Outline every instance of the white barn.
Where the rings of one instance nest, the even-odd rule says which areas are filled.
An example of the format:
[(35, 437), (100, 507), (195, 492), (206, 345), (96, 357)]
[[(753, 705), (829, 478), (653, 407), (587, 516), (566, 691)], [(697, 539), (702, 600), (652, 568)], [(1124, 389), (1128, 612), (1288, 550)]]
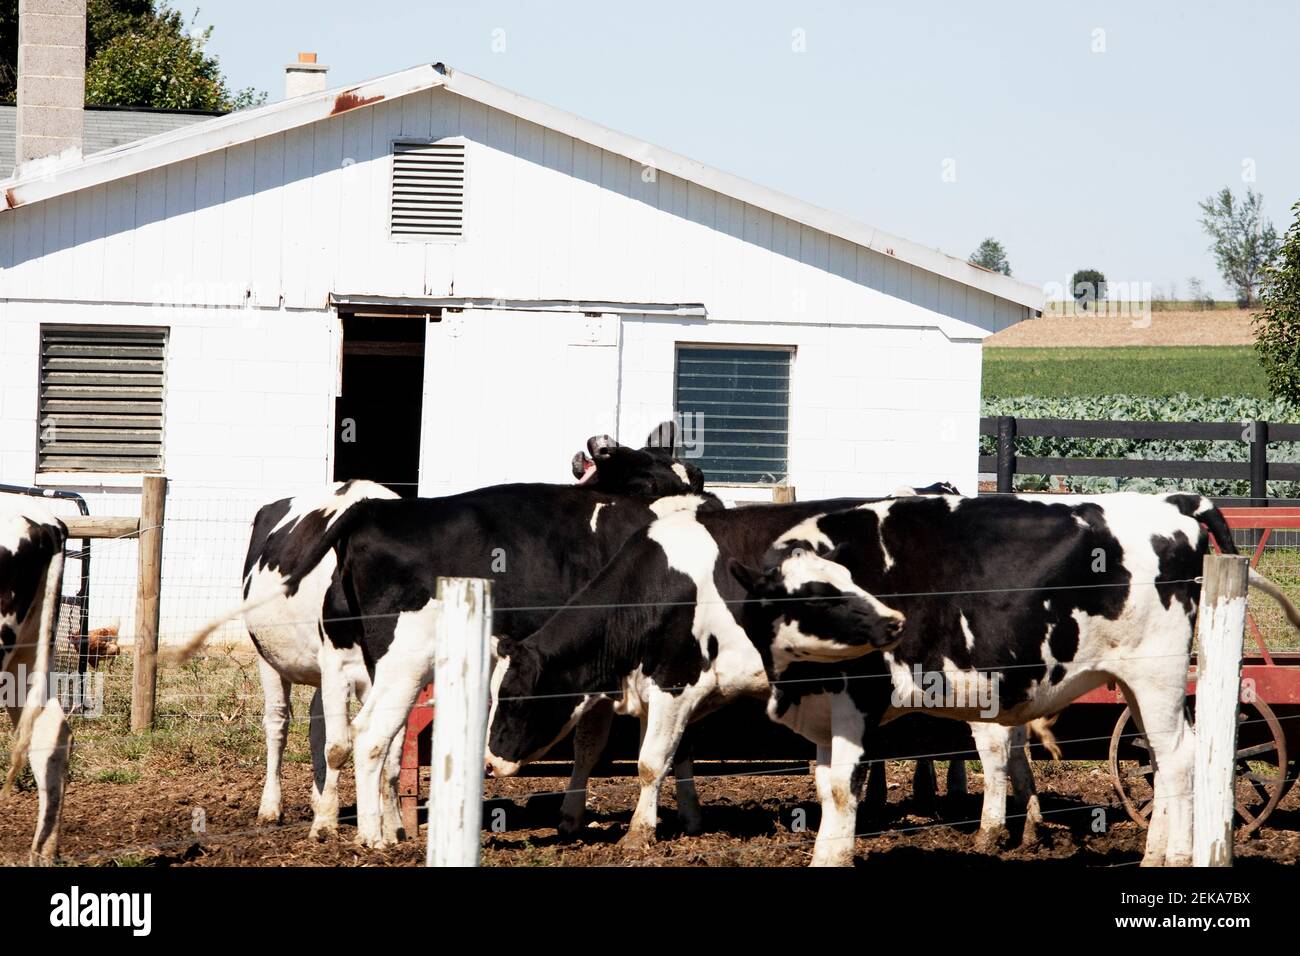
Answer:
[[(793, 484), (800, 498), (884, 493), (902, 484), (947, 480), (975, 492), (982, 338), (1041, 309), (1040, 290), (662, 150), (437, 63), (200, 122), (72, 161), (27, 165), (0, 186), (0, 482), (81, 490), (95, 511), (131, 513), (144, 472), (170, 477), (163, 630), (168, 637), (235, 596), (246, 523), (258, 503), (337, 478), (367, 476), (431, 496), (512, 480), (570, 481), (569, 459), (586, 436), (604, 431), (636, 444), (656, 421), (682, 412), (689, 449), (725, 498), (770, 498), (772, 483)], [(130, 605), (105, 593), (94, 614), (122, 613), (128, 634)]]

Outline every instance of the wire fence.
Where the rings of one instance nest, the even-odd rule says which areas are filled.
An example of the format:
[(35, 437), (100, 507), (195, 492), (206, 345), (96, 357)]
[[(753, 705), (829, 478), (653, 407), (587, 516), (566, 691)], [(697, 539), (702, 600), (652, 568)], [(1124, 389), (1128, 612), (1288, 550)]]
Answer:
[[(282, 495), (270, 495), (263, 488), (173, 484), (169, 489), (164, 529), (161, 643), (180, 642), (216, 615), (237, 605), (242, 598), (241, 581), (251, 522), (258, 508), (297, 489), (285, 488)], [(88, 550), (78, 538), (70, 541), (56, 641), (56, 670), (74, 671), (79, 667), (82, 621), (93, 637), (89, 668), (100, 680), (101, 715), (125, 717), (130, 711), (130, 668), (117, 660), (134, 642), (138, 552), (134, 537), (91, 541)], [(262, 708), (253, 661), (246, 655), (219, 652), (229, 663), (230, 672), (214, 687), (204, 667), (163, 668), (159, 698), (159, 719), (193, 722), (198, 729), (215, 724), (252, 726), (260, 720)], [(1280, 534), (1266, 545), (1258, 568), (1283, 588), (1293, 600), (1300, 600), (1300, 546)], [(1280, 609), (1267, 597), (1251, 593), (1250, 609), (1268, 646), (1275, 649), (1293, 649), (1300, 645)], [(103, 490), (84, 493), (92, 515), (139, 517), (139, 494)], [(975, 759), (969, 748), (914, 754), (914, 759)], [(246, 638), (242, 622), (233, 620), (216, 635), (217, 641)], [(312, 718), (306, 712), (306, 692), (300, 691), (294, 696), (298, 711), (292, 721), (300, 727)], [(776, 769), (705, 775), (698, 780), (769, 775)], [(45, 503), (63, 517), (77, 514), (75, 503), (53, 499)], [(90, 557), (91, 576), (88, 596), (80, 594), (81, 566)], [(1239, 530), (1233, 534), (1245, 554), (1255, 543), (1251, 530)], [(566, 696), (621, 695), (622, 689), (613, 687)], [(935, 599), (950, 599), (961, 592), (931, 592)], [(848, 680), (890, 676), (886, 675), (855, 675)], [(527, 608), (556, 611), (565, 605)], [(1288, 714), (1279, 719), (1290, 722), (1300, 715)], [(97, 850), (93, 858), (112, 853), (108, 850)], [(1248, 631), (1247, 653), (1254, 644)], [(953, 826), (952, 820), (934, 825)]]

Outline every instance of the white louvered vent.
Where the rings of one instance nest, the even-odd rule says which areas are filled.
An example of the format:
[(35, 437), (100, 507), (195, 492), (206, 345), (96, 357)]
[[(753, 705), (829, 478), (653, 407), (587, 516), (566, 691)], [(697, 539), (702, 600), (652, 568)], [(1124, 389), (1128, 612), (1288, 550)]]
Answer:
[(90, 325), (73, 327), (42, 326), (39, 407), (38, 471), (153, 472), (161, 471), (165, 366), (168, 332), (167, 328), (141, 329)]
[(390, 235), (403, 238), (440, 237), (458, 237), (463, 236), (465, 188), (465, 147), (463, 143), (448, 142), (428, 143), (399, 143), (394, 144)]

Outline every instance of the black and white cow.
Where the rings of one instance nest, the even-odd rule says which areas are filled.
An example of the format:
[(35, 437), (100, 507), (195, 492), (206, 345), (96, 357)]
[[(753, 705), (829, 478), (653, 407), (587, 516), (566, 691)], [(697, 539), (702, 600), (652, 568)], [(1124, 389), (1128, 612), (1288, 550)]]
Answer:
[[(490, 774), (507, 777), (544, 754), (588, 714), (613, 702), (616, 711), (641, 718), (643, 731), (639, 762), (640, 796), (623, 845), (637, 846), (653, 842), (660, 789), (689, 722), (741, 697), (767, 698), (768, 686), (761, 659), (739, 623), (734, 604), (746, 597), (727, 569), (728, 555), (756, 562), (783, 531), (829, 509), (851, 506), (852, 500), (795, 503), (717, 511), (697, 496), (681, 496), (652, 524), (631, 536), (613, 560), (526, 640), (497, 640), (486, 762)], [(896, 616), (881, 605), (882, 620)]]
[[(204, 627), (176, 656), (182, 659), (196, 650), (224, 619), (283, 601), (332, 552), (338, 561), (322, 608), (324, 640), (338, 656), (361, 662), (370, 679), (365, 702), (351, 725), (358, 808), (358, 842), (381, 847), (401, 837), (395, 811), (381, 797), (392, 781), (381, 781), (387, 758), (419, 690), (432, 674), (431, 606), (438, 576), (486, 577), (494, 584), (494, 634), (509, 636), (528, 634), (606, 563), (628, 536), (653, 520), (683, 494), (721, 509), (713, 496), (699, 497), (704, 477), (695, 465), (672, 458), (675, 427), (668, 421), (652, 432), (644, 449), (632, 449), (601, 435), (588, 441), (589, 457), (575, 456), (574, 468), (586, 478), (579, 485), (511, 484), (435, 499), (386, 500), (373, 498), (355, 502), (314, 536), (293, 570), (264, 594), (250, 596), (243, 606)], [(327, 763), (341, 767), (348, 753), (336, 736), (327, 750)], [(575, 759), (575, 791), (581, 796), (590, 767)], [(577, 748), (595, 762), (601, 747), (582, 747)], [(689, 775), (678, 790), (690, 789)]]
[(10, 765), (3, 791), (8, 794), (25, 761), (30, 761), (38, 792), (38, 817), (31, 852), (32, 862), (50, 864), (57, 855), (59, 823), (71, 746), (71, 733), (57, 697), (50, 694), (52, 645), (62, 581), (66, 527), (37, 501), (0, 501), (0, 669), (0, 692), (15, 728)]
[[(1184, 716), (1184, 692), (1204, 555), (1211, 534), (1222, 551), (1235, 553), (1226, 522), (1211, 502), (1195, 494), (1117, 494), (1092, 497), (1058, 496), (910, 499), (877, 503), (820, 516), (782, 534), (759, 570), (736, 564), (731, 569), (752, 599), (744, 614), (772, 685), (768, 714), (818, 744), (816, 780), (823, 811), (813, 863), (844, 864), (853, 857), (854, 815), (878, 725), (917, 709), (965, 721), (1016, 724), (1057, 712), (1089, 689), (1117, 680), (1152, 749), (1156, 806), (1148, 832), (1143, 865), (1187, 865), (1190, 861), (1193, 736)], [(1300, 615), (1273, 584), (1252, 571), (1250, 582), (1279, 600), (1293, 625), (1300, 626)], [(882, 603), (902, 624), (894, 633), (878, 626)]]
[[(670, 761), (680, 782), (684, 760), (677, 751), (686, 724), (742, 696), (766, 699), (769, 692), (762, 662), (742, 627), (739, 610), (747, 596), (727, 569), (729, 561), (759, 562), (780, 534), (826, 512), (865, 503), (869, 499), (846, 499), (739, 508), (724, 512), (696, 507), (688, 496), (648, 527), (632, 536), (608, 566), (528, 639), (498, 641), (486, 767), (494, 775), (509, 776), (530, 761), (540, 758), (574, 726), (609, 708), (642, 720), (641, 793), (626, 842), (637, 846), (653, 840), (660, 788)], [(987, 779), (980, 840), (991, 844), (1004, 822), (1008, 773), (1018, 796), (1033, 808), (1033, 779), (1023, 755), (1008, 745), (1015, 730), (999, 728), (994, 733), (976, 736)]]
[[(314, 701), (312, 720), (322, 724), (324, 747), (349, 747), (348, 701), (351, 695), (362, 701), (369, 687), (369, 675), (357, 649), (338, 649), (320, 637), (320, 612), (336, 563), (331, 549), (285, 593), (289, 572), (299, 569), (306, 555), (344, 511), (357, 502), (371, 498), (393, 499), (398, 496), (386, 487), (370, 481), (356, 480), (336, 483), (318, 494), (285, 498), (261, 507), (254, 518), (244, 567), (243, 596), (255, 602), (269, 596), (268, 602), (253, 605), (243, 616), (258, 655), (259, 672), (264, 696), (264, 725), (267, 749), (266, 776), (258, 813), (258, 822), (278, 823), (282, 818), (281, 761), (291, 715), (290, 694), (293, 684), (320, 687), (319, 704)], [(313, 791), (312, 839), (320, 839), (337, 830), (339, 766), (323, 760)], [(384, 792), (385, 805), (394, 804), (386, 819), (396, 818), (396, 792)]]

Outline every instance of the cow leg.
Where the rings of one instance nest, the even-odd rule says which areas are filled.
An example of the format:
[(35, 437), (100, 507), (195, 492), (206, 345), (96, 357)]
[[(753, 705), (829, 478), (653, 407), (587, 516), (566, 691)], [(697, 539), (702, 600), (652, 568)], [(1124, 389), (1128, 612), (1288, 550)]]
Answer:
[(339, 819), (339, 773), (348, 760), (350, 732), (348, 706), (351, 685), (335, 649), (326, 640), (318, 656), (321, 678), (319, 694), (323, 757), (323, 770), (313, 808), (313, 819), (309, 834), (310, 839), (321, 841), (337, 834)]
[(404, 734), (400, 732), (394, 735), (383, 768), (383, 784), (381, 792), (381, 824), (384, 841), (401, 842), (407, 837), (401, 818), (398, 790), (401, 766), (401, 755), (404, 742)]
[(675, 779), (679, 821), (686, 835), (700, 835), (703, 831), (703, 814), (694, 780), (693, 761), (689, 753), (675, 757), (673, 772)]
[(31, 852), (32, 864), (52, 865), (57, 857), (60, 818), (72, 745), (72, 733), (57, 699), (49, 699), (33, 726), (29, 757), (39, 796), (38, 803), (37, 826)]
[(573, 768), (562, 803), (561, 819), (558, 830), (560, 836), (567, 839), (575, 837), (581, 829), (586, 807), (587, 786), (590, 776), (603, 754), (607, 744), (613, 717), (613, 702), (602, 698), (580, 717), (575, 731)]
[(868, 812), (874, 815), (882, 814), (888, 803), (888, 794), (885, 761), (881, 760), (875, 760), (870, 763), (865, 800)]
[(638, 759), (639, 797), (628, 830), (618, 845), (624, 848), (643, 848), (655, 842), (659, 794), (663, 782), (690, 718), (693, 702), (686, 699), (686, 694), (676, 697), (669, 693), (653, 690), (647, 702), (647, 715)]
[(325, 757), (326, 739), (322, 695), (318, 686), (312, 694), (309, 706), (309, 723), (308, 732), (313, 778), (311, 804), (314, 810), (325, 787), (327, 765)]
[(936, 801), (936, 778), (933, 761), (927, 758), (916, 760), (913, 777), (913, 802), (918, 814), (924, 816), (934, 816)]
[(1149, 745), (1154, 771), (1154, 806), (1148, 830), (1142, 866), (1188, 866), (1191, 862), (1192, 836), (1192, 774), (1194, 754), (1194, 736), (1184, 714), (1185, 658), (1175, 658), (1175, 665), (1184, 668), (1179, 671), (1158, 658), (1143, 662), (1149, 666), (1132, 681), (1119, 681), (1137, 723)]
[(983, 767), (984, 789), (980, 825), (975, 841), (976, 849), (982, 852), (994, 852), (1009, 839), (1009, 834), (1006, 825), (1007, 767), (1010, 745), (1010, 728), (990, 723), (972, 723), (970, 727)]
[(292, 685), (275, 670), (272, 666), (259, 656), (258, 660), (259, 674), (264, 696), (263, 724), (266, 738), (266, 774), (257, 819), (259, 823), (280, 823), (283, 817), (281, 783), (282, 758), (291, 716), (290, 696)]
[(1008, 769), (1012, 790), (1019, 805), (1024, 809), (1024, 825), (1021, 842), (1021, 846), (1032, 846), (1038, 842), (1038, 826), (1043, 821), (1032, 768), (1026, 750), (1029, 729), (1024, 725), (1019, 725), (1010, 729), (1009, 742)]
[(376, 664), (374, 680), (354, 721), (354, 767), (357, 807), (357, 842), (362, 846), (382, 848), (391, 844), (383, 835), (380, 791), (383, 766), (394, 738), (404, 725), (421, 689), (430, 680), (433, 670), (433, 640), (434, 602), (430, 601), (422, 610), (399, 613), (389, 651)]
[(966, 761), (955, 756), (948, 763), (946, 778), (946, 796), (949, 800), (966, 796), (968, 792), (968, 786)]
[(822, 771), (820, 759), (825, 748), (819, 748), (818, 790), (822, 805), (822, 815), (811, 862), (813, 866), (848, 866), (853, 862), (857, 804), (866, 780), (868, 768), (862, 761), (865, 720), (863, 715), (845, 694), (835, 694), (832, 699), (832, 738), (829, 766)]

